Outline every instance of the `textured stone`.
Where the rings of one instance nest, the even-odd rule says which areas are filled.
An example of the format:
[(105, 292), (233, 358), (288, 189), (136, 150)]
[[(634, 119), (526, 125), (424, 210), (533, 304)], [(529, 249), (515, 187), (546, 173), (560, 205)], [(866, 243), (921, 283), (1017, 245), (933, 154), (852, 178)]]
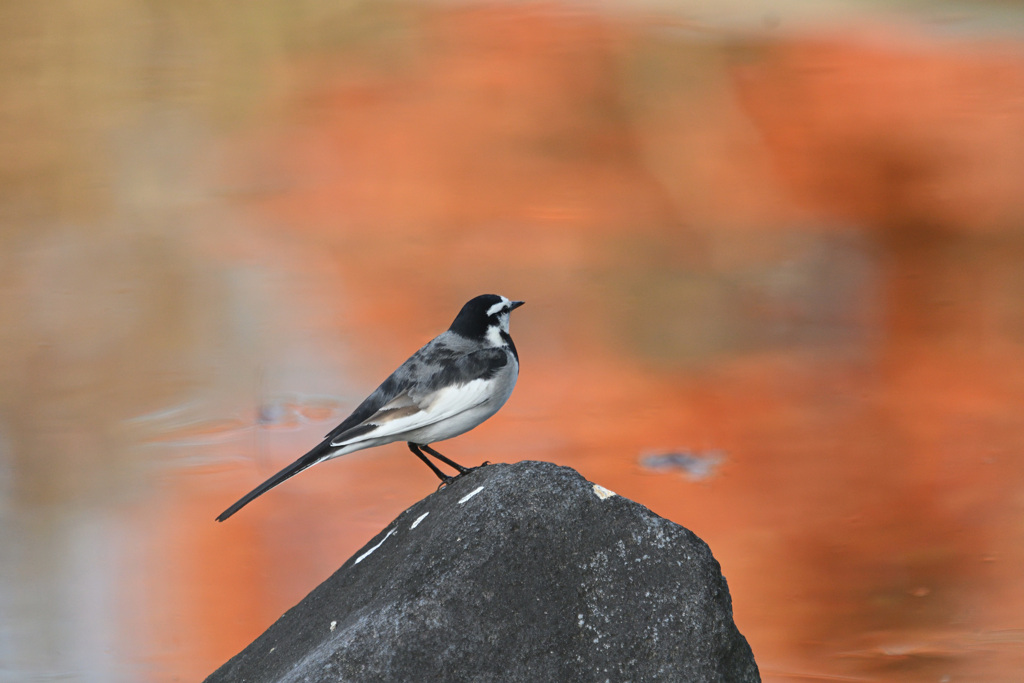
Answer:
[(409, 508), (261, 636), (207, 679), (207, 683), (258, 681), (307, 682), (356, 681), (760, 681), (750, 647), (734, 625), (727, 584), (707, 545), (690, 531), (588, 481), (573, 470), (547, 463), (526, 462), (479, 468)]

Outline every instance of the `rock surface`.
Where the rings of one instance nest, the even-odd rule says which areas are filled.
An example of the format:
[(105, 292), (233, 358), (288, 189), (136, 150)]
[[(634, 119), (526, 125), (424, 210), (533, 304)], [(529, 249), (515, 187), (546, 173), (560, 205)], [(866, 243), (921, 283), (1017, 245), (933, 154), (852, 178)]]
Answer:
[(474, 471), (409, 508), (261, 636), (209, 677), (206, 683), (380, 681), (760, 681), (750, 646), (734, 625), (727, 584), (707, 545), (690, 531), (582, 478), (576, 471), (548, 463), (524, 462), (512, 465), (491, 465)]

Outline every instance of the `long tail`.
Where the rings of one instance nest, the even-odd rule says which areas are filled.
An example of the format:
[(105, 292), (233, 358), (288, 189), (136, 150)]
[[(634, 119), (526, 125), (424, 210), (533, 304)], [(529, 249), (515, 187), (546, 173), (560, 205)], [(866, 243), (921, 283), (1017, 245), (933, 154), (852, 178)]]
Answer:
[(306, 454), (265, 481), (228, 508), (216, 518), (217, 522), (222, 522), (231, 516), (254, 499), (304, 470), (328, 458), (332, 449), (329, 445), (329, 440), (324, 441)]

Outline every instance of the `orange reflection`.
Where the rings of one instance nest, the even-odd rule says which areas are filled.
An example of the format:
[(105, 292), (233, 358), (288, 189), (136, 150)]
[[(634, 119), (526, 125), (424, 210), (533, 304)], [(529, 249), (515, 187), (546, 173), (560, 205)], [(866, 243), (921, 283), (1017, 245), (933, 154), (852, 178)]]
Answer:
[[(356, 356), (367, 360), (366, 387), (442, 326), (466, 297), (492, 289), (530, 302), (513, 325), (524, 363), (520, 386), (501, 416), (449, 445), (454, 458), (502, 461), (535, 458), (563, 463), (693, 529), (710, 542), (731, 583), (738, 625), (750, 640), (767, 680), (835, 675), (915, 680), (922, 675), (998, 675), (1022, 663), (1016, 649), (992, 643), (1005, 630), (1020, 629), (1024, 598), (1010, 568), (1024, 566), (1012, 510), (1024, 473), (1011, 445), (1024, 442), (1021, 322), (1005, 286), (1020, 288), (1021, 243), (1014, 235), (986, 243), (967, 236), (977, 227), (998, 228), (1020, 209), (1019, 155), (997, 150), (1024, 121), (1013, 97), (1023, 63), (1004, 50), (930, 46), (907, 55), (842, 39), (751, 46), (753, 58), (734, 68), (722, 48), (684, 48), (596, 17), (528, 7), (430, 11), (413, 26), (422, 54), (384, 64), (349, 53), (297, 64), (293, 80), (310, 84), (281, 106), (288, 114), (260, 160), (291, 181), (286, 190), (249, 202), (250, 210), (272, 216), (311, 251), (330, 253), (337, 269), (319, 275), (322, 296), (346, 295), (333, 324), (350, 332)], [(431, 490), (431, 477), (398, 446), (335, 465), (246, 511), (246, 519), (210, 533), (263, 568), (244, 583), (211, 572), (204, 579), (223, 593), (217, 608), (280, 595), (281, 565), (317, 551), (319, 533), (331, 533), (315, 571), (291, 587), (296, 598), (402, 508)], [(722, 228), (760, 219), (762, 231), (810, 215), (854, 217), (872, 231), (825, 265), (858, 268), (843, 310), (826, 314), (826, 331), (812, 328), (821, 313), (799, 284), (771, 299), (742, 282), (754, 276), (774, 286), (776, 259), (791, 252), (785, 232), (752, 243), (735, 234), (677, 227), (690, 207)], [(721, 476), (699, 483), (643, 471), (636, 462), (643, 451), (686, 447), (727, 453)], [(690, 90), (668, 80), (661, 104), (615, 80), (626, 64), (638, 75), (658, 57), (688, 58), (688, 72), (711, 79)], [(346, 521), (360, 514), (365, 490), (386, 483), (402, 492), (358, 533)], [(696, 327), (709, 339), (681, 364), (671, 338), (635, 344), (647, 328), (685, 337)], [(246, 638), (215, 627), (210, 663), (234, 653)], [(275, 534), (303, 509), (301, 553)], [(686, 124), (702, 132), (663, 137), (679, 158), (669, 160), (654, 140)], [(966, 178), (991, 152), (1003, 161), (965, 187)], [(825, 287), (840, 274), (828, 269), (803, 287)], [(212, 513), (235, 495), (225, 490), (205, 508)], [(718, 183), (689, 191), (705, 169)], [(700, 310), (727, 322), (705, 330)], [(725, 96), (731, 74), (742, 109)], [(268, 542), (253, 549), (253, 530), (262, 528)], [(815, 250), (822, 239), (793, 230)], [(796, 330), (767, 333), (781, 319)], [(629, 353), (648, 346), (658, 361)], [(780, 203), (778, 188), (790, 188), (792, 200)], [(251, 472), (238, 492), (265, 475)], [(741, 192), (748, 183), (775, 192)], [(670, 119), (672, 110), (704, 112)], [(273, 455), (282, 464), (300, 451)], [(223, 624), (222, 612), (203, 619)]]
[[(323, 363), (350, 371), (331, 396), (284, 406), (285, 417), (260, 426), (263, 407), (145, 438), (147, 447), (186, 454), (203, 464), (156, 473), (155, 500), (136, 504), (127, 538), (150, 542), (133, 554), (122, 584), (125, 637), (146, 680), (198, 680), (247, 644), (404, 508), (434, 490), (434, 478), (401, 444), (355, 454), (302, 474), (220, 525), (213, 516), (260, 480), (298, 456), (409, 353), (445, 326), (466, 298), (489, 290), (528, 301), (512, 322), (524, 369), (516, 392), (498, 417), (441, 449), (461, 462), (539, 459), (559, 462), (693, 530), (709, 542), (730, 583), (738, 627), (750, 641), (765, 679), (1014, 680), (1024, 668), (1024, 553), (1022, 517), (1024, 418), (1024, 243), (1018, 223), (1024, 208), (1024, 61), (1017, 45), (862, 29), (823, 37), (724, 35), (539, 5), (365, 9), (366, 32), (272, 58), (273, 86), (252, 124), (228, 141), (222, 180), (235, 223), (196, 239), (214, 264), (279, 263), (295, 294), (274, 323), (333, 344)], [(124, 259), (131, 269), (166, 262), (199, 292), (172, 278), (132, 305), (150, 314), (131, 335), (97, 322), (85, 295), (62, 308), (116, 338), (84, 366), (13, 334), (22, 364), (4, 377), (33, 391), (6, 395), (20, 477), (63, 491), (97, 472), (43, 411), (21, 407), (48, 390), (86, 416), (106, 459), (131, 435), (122, 420), (222, 381), (234, 406), (264, 399), (246, 370), (263, 362), (243, 338), (222, 341), (230, 291), (165, 245), (142, 240)], [(678, 451), (724, 453), (717, 475), (697, 481), (640, 467), (642, 454)], [(175, 365), (209, 337), (225, 346), (214, 357)], [(46, 282), (71, 270), (57, 257), (35, 277)], [(210, 365), (231, 377), (209, 379)]]
[[(449, 446), (456, 459), (559, 461), (697, 531), (712, 544), (732, 587), (738, 625), (751, 641), (767, 680), (835, 675), (915, 680), (922, 675), (998, 675), (1019, 665), (1022, 657), (992, 634), (1019, 628), (1024, 599), (1010, 568), (1024, 566), (1011, 509), (1024, 474), (1011, 445), (1024, 442), (1021, 320), (1005, 287), (1020, 287), (1021, 243), (1014, 235), (987, 242), (966, 236), (978, 227), (1001, 228), (1020, 208), (1020, 158), (1000, 148), (1024, 122), (1014, 93), (1023, 63), (1008, 51), (967, 46), (890, 51), (841, 38), (752, 46), (739, 67), (721, 47), (687, 48), (593, 16), (526, 7), (429, 12), (413, 27), (423, 53), (383, 64), (350, 54), (298, 64), (294, 80), (312, 85), (284, 104), (285, 120), (260, 160), (293, 181), (286, 190), (247, 205), (289, 227), (289, 237), (335, 258), (336, 271), (320, 275), (323, 296), (346, 293), (334, 325), (350, 331), (356, 354), (374, 365), (365, 387), (446, 322), (463, 298), (491, 289), (531, 302), (514, 323), (524, 367), (518, 391), (499, 417)], [(854, 218), (871, 230), (803, 287), (829, 287), (832, 264), (857, 269), (841, 311), (804, 310), (813, 300), (796, 285), (771, 299), (742, 283), (755, 276), (774, 286), (773, 262), (788, 253), (786, 232), (751, 243), (740, 235), (677, 227), (691, 209), (719, 228), (760, 221), (759, 231), (815, 215)], [(338, 521), (360, 514), (349, 490), (391, 484), (402, 489), (377, 525), (431, 489), (431, 478), (397, 446), (390, 451), (342, 463), (247, 512), (244, 529), (217, 529), (224, 544), (252, 544), (251, 528), (276, 529), (282, 506), (327, 510)], [(636, 463), (642, 451), (680, 448), (720, 449), (728, 455), (720, 477), (699, 483), (643, 471)], [(661, 103), (616, 81), (625, 64), (639, 75), (659, 56), (678, 74), (707, 77), (697, 89), (666, 80)], [(378, 527), (320, 521), (336, 542), (323, 553), (323, 567), (333, 567)], [(709, 340), (681, 365), (672, 338), (636, 345), (638, 329), (669, 330), (682, 317), (681, 339), (698, 327)], [(272, 543), (255, 552), (276, 581), (283, 548)], [(267, 594), (268, 584), (232, 588), (209, 576), (220, 590)], [(965, 185), (962, 181), (993, 154), (1002, 161)], [(219, 652), (228, 657), (244, 638), (224, 636)], [(773, 336), (763, 330), (783, 319), (796, 329)], [(728, 322), (706, 330), (694, 310)], [(659, 362), (628, 352), (649, 346)], [(706, 171), (716, 182), (691, 193)], [(742, 109), (727, 96), (731, 74)], [(822, 239), (793, 230), (815, 250)], [(654, 136), (678, 154), (671, 160)], [(829, 329), (812, 329), (821, 314)]]

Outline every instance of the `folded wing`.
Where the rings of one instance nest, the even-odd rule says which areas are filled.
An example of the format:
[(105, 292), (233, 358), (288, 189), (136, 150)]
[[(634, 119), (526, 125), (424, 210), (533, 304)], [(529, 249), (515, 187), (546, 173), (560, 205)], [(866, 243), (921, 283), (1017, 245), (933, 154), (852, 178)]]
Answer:
[[(330, 446), (335, 448), (356, 444), (362, 441), (391, 438), (398, 440), (402, 435), (447, 419), (478, 406), (490, 397), (489, 383), (496, 373), (509, 362), (506, 352), (502, 349), (490, 348), (459, 356), (453, 354), (436, 363), (436, 358), (422, 359), (416, 354), (374, 392), (354, 414), (369, 413), (355, 424), (347, 420), (328, 436)], [(376, 404), (372, 413), (366, 409), (368, 404)]]

